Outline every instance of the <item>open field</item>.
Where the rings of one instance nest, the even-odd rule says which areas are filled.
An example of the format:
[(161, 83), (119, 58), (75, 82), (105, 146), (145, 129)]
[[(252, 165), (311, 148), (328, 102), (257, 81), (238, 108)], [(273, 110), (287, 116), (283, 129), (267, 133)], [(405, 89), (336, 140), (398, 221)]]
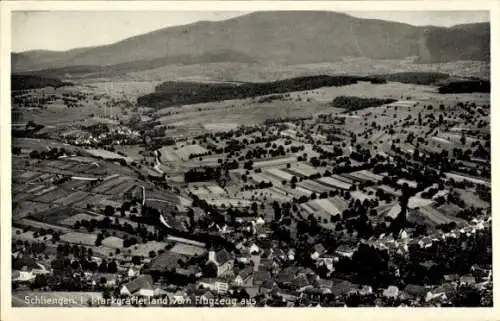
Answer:
[(85, 213), (80, 213), (78, 214), (77, 214), (59, 221), (60, 224), (72, 227), (76, 221), (86, 220), (89, 221), (93, 219), (97, 219), (97, 216), (92, 215)]
[(206, 184), (200, 185), (196, 184), (198, 185), (192, 185), (188, 188), (189, 192), (194, 193), (192, 194), (200, 196), (215, 195), (221, 195), (226, 194), (226, 191), (219, 186), (214, 184)]
[(40, 203), (29, 201), (23, 201), (15, 203), (18, 205), (12, 210), (12, 216), (14, 220), (21, 219), (28, 216), (34, 215), (35, 213), (42, 212), (48, 209), (49, 209), (50, 205), (48, 204)]
[(131, 162), (132, 160), (131, 158), (125, 157), (114, 152), (109, 151), (101, 149), (87, 149), (86, 152), (96, 157), (101, 157), (105, 159), (123, 159), (127, 161), (127, 162)]
[(47, 229), (45, 230), (51, 229), (55, 231), (58, 231), (62, 233), (68, 233), (72, 232), (72, 230), (68, 228), (57, 225), (49, 224), (29, 219), (22, 219), (15, 222), (16, 225), (24, 226), (33, 228), (38, 229)]
[(340, 180), (336, 179), (332, 177), (324, 177), (320, 178), (316, 181), (327, 186), (328, 187), (337, 188), (347, 190), (351, 187), (351, 184), (344, 182)]
[(363, 170), (359, 171), (350, 173), (350, 177), (363, 181), (370, 181), (374, 183), (377, 183), (381, 181), (383, 177), (380, 175), (378, 175), (366, 170)]
[(296, 158), (294, 157), (285, 157), (283, 158), (279, 158), (268, 160), (258, 161), (254, 163), (253, 168), (262, 168), (267, 167), (278, 166), (290, 163), (296, 162)]
[(298, 186), (316, 193), (320, 193), (327, 192), (331, 189), (324, 185), (312, 180), (307, 180), (300, 182), (296, 185)]
[(226, 131), (233, 130), (239, 127), (240, 125), (237, 123), (206, 123), (204, 126), (204, 128), (210, 131)]
[(182, 145), (175, 150), (175, 152), (181, 160), (188, 160), (190, 155), (204, 154), (204, 153), (208, 152), (206, 149), (196, 144), (192, 145), (188, 145), (182, 146)]
[(458, 174), (452, 173), (445, 173), (445, 174), (448, 178), (453, 179), (457, 181), (468, 181), (472, 183), (485, 185), (491, 187), (491, 182), (484, 179), (474, 178)]
[(348, 73), (364, 75), (398, 72), (418, 71), (441, 72), (465, 76), (489, 77), (489, 63), (474, 61), (460, 61), (451, 63), (431, 64), (416, 64), (403, 60), (378, 60), (367, 58), (345, 58), (335, 62), (316, 63), (287, 65), (268, 65), (245, 63), (213, 63), (201, 65), (170, 65), (154, 69), (129, 73), (125, 78), (139, 82), (147, 80), (163, 81), (173, 79), (199, 81), (268, 81), (308, 75), (323, 74), (341, 74)]
[(77, 191), (75, 192), (57, 200), (55, 202), (62, 205), (63, 206), (67, 206), (77, 202), (79, 202), (86, 199), (89, 195), (89, 193), (81, 191)]
[(373, 195), (369, 195), (360, 191), (351, 191), (350, 193), (352, 198), (355, 199), (359, 199), (362, 203), (364, 200), (368, 200), (375, 199), (375, 196)]
[(16, 240), (20, 240), (25, 241), (25, 240), (29, 241), (44, 242), (50, 241), (52, 239), (52, 235), (49, 234), (47, 235), (35, 237), (35, 231), (29, 231), (23, 232), (23, 229), (13, 227), (11, 232), (12, 234), (12, 238)]
[(91, 246), (95, 245), (95, 242), (97, 238), (96, 234), (85, 233), (75, 232), (68, 232), (70, 233), (63, 234), (59, 237), (62, 241), (74, 244), (78, 244)]
[(341, 214), (341, 209), (337, 208), (329, 199), (319, 199), (309, 202), (312, 203), (318, 206), (323, 210), (327, 212), (328, 214), (336, 216)]
[(418, 197), (410, 197), (408, 203), (408, 208), (412, 209), (413, 208), (418, 208), (430, 205), (434, 202), (433, 201), (432, 199), (426, 199)]
[(491, 207), (491, 203), (485, 201), (480, 198), (479, 197), (475, 191), (470, 190), (466, 189), (466, 190), (462, 189), (458, 189), (456, 190), (460, 195), (460, 196), (465, 202), (467, 204), (474, 207), (481, 208), (486, 208)]
[(305, 163), (297, 163), (292, 166), (291, 167), (286, 169), (286, 171), (291, 173), (300, 177), (308, 177), (312, 175), (318, 174), (318, 171), (313, 167)]
[(440, 212), (434, 209), (434, 208), (430, 206), (427, 206), (419, 208), (419, 211), (424, 215), (426, 219), (430, 220), (432, 223), (437, 225), (446, 224), (452, 222), (453, 220), (447, 217)]
[(53, 203), (61, 199), (65, 198), (71, 194), (71, 192), (62, 189), (55, 186), (54, 187), (54, 188), (44, 193), (40, 193), (40, 196), (35, 193), (36, 196), (38, 196), (35, 200), (38, 202)]
[(264, 171), (265, 174), (270, 175), (276, 178), (276, 179), (290, 181), (293, 177), (293, 175), (286, 172), (286, 171), (275, 168), (271, 167), (273, 168), (266, 168)]
[(96, 193), (106, 193), (107, 191), (115, 188), (122, 185), (124, 183), (128, 183), (132, 182), (132, 178), (123, 176), (119, 176), (119, 177), (112, 178), (104, 182), (93, 189), (92, 191)]

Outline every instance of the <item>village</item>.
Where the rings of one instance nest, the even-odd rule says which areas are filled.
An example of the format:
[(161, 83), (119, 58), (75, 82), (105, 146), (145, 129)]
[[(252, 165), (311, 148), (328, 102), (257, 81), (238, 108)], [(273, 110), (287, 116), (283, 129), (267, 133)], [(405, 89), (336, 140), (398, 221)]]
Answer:
[(32, 122), (16, 129), (23, 134), (13, 138), (12, 286), (13, 304), (26, 305), (25, 296), (36, 295), (56, 298), (63, 294), (79, 295), (76, 305), (251, 306), (490, 306), (492, 302), (491, 179), (490, 156), (489, 105), (465, 101), (436, 102), (402, 97), (374, 106), (320, 112), (302, 117), (281, 117), (245, 124), (220, 123), (175, 135), (183, 124), (163, 122), (161, 112), (150, 112), (113, 121), (94, 119), (39, 128)]

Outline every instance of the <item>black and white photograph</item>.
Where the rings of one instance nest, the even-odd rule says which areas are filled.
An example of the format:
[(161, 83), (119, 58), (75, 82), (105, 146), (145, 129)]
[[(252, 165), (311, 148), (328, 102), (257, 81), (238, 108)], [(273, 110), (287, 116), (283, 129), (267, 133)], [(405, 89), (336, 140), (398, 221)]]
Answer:
[[(357, 308), (493, 307), (492, 175), (491, 20), (490, 10), (376, 10), (372, 5), (351, 11), (333, 7), (328, 10), (216, 10), (136, 10), (19, 10), (10, 12), (10, 106), (1, 106), (10, 116), (10, 151), (10, 200), (2, 203), (2, 232), (9, 231), (9, 287), (11, 308), (37, 307), (124, 308), (144, 307), (181, 308)], [(3, 211), (11, 208), (11, 217), (6, 222)]]

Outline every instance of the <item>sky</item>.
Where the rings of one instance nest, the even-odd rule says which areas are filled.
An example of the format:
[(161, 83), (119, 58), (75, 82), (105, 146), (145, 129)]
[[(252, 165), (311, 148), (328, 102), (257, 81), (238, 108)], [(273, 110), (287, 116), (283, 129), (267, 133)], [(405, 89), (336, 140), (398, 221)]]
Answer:
[[(113, 43), (130, 37), (166, 27), (187, 24), (202, 20), (216, 21), (229, 19), (241, 15), (247, 14), (249, 12), (215, 11), (154, 11), (33, 11), (29, 12), (12, 12), (12, 52), (19, 52), (40, 49), (62, 51), (74, 48), (103, 45)], [(458, 24), (489, 21), (489, 12), (485, 11), (368, 11), (344, 12), (360, 18), (380, 19), (401, 22), (419, 26), (426, 25), (444, 26), (446, 27)]]

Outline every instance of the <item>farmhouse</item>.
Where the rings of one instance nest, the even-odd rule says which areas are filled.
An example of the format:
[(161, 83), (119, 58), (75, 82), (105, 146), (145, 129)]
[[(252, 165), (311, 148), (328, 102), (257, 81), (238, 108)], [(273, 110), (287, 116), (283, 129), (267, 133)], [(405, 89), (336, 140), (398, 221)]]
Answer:
[(121, 286), (120, 291), (119, 290), (120, 295), (129, 296), (154, 296), (153, 281), (151, 275), (141, 275), (133, 280)]
[(217, 269), (217, 276), (220, 276), (225, 274), (232, 270), (234, 262), (234, 258), (228, 251), (224, 249), (218, 251), (214, 251), (213, 249), (209, 251), (207, 264), (211, 263), (215, 264), (215, 265)]
[(253, 283), (253, 268), (250, 266), (246, 266), (246, 267), (240, 270), (237, 274), (232, 283), (234, 286), (243, 287), (247, 287), (252, 285)]
[(117, 277), (115, 274), (111, 273), (94, 273), (91, 277), (91, 284), (94, 286), (98, 285), (102, 285), (108, 287), (113, 287), (116, 285), (117, 281)]
[(357, 247), (346, 245), (341, 245), (335, 250), (335, 254), (336, 254), (342, 257), (352, 258), (352, 257), (357, 249)]

